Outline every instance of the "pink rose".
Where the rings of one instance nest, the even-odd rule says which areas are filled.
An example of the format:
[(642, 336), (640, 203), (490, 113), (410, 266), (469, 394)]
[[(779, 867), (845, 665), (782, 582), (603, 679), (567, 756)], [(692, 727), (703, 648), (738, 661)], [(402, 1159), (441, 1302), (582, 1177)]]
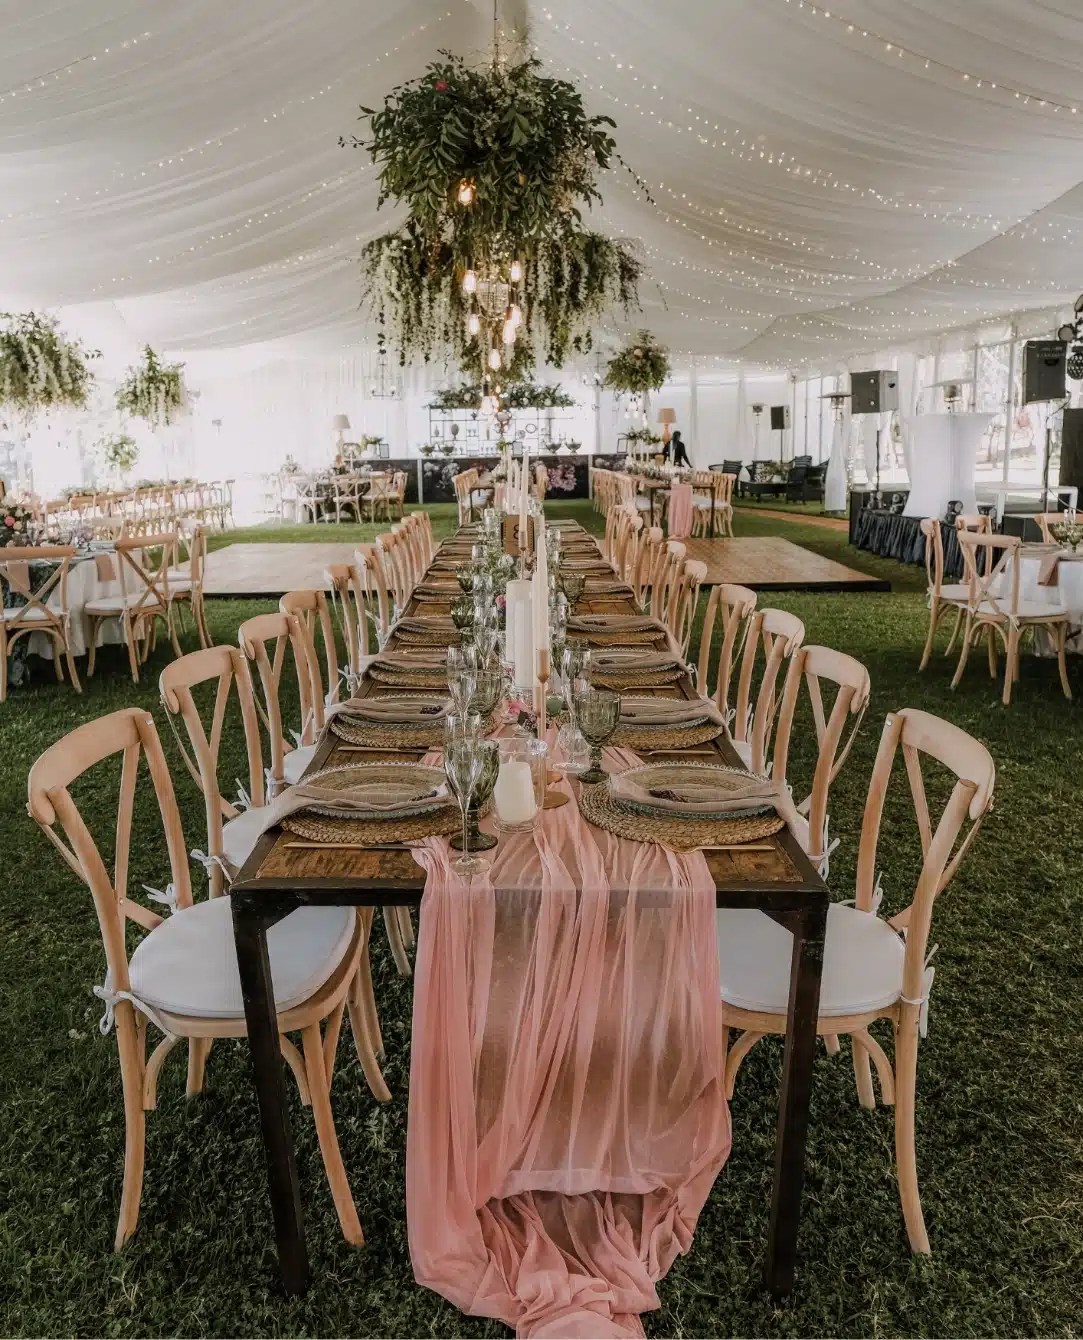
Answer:
[(4, 519), (5, 524), (10, 527), (14, 527), (15, 523), (15, 519), (12, 515), (8, 515)]

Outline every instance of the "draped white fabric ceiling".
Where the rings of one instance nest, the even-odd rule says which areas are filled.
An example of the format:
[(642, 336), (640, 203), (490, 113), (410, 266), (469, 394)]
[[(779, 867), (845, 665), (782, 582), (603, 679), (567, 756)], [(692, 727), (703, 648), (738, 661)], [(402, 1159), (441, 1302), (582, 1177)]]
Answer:
[[(651, 187), (653, 204), (637, 196), (629, 174), (608, 174), (600, 226), (642, 238), (653, 279), (644, 289), (645, 320), (678, 351), (780, 366), (832, 366), (840, 358), (912, 342), (938, 331), (1071, 303), (1083, 285), (1077, 247), (1083, 231), (1083, 107), (1083, 12), (1077, 0), (843, 0), (840, 11), (794, 0), (556, 0), (504, 15), (510, 26), (524, 21), (544, 63), (583, 87), (590, 109), (614, 115), (622, 157)], [(309, 0), (36, 0), (0, 0), (0, 305), (51, 307), (107, 344), (149, 341), (169, 351), (222, 351), (246, 345), (250, 361), (280, 353), (332, 352), (364, 343), (355, 259), (359, 243), (389, 224), (364, 155), (336, 143), (356, 128), (357, 107), (419, 72), (440, 47), (481, 53), (490, 38), (491, 14), (480, 0)]]

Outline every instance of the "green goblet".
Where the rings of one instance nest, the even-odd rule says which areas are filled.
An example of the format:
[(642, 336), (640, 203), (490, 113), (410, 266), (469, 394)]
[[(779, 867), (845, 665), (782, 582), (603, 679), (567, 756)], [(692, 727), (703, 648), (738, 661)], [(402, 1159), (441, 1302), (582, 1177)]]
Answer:
[(482, 768), (472, 791), (466, 816), (467, 832), (465, 849), (463, 835), (457, 834), (449, 838), (449, 845), (456, 850), (481, 851), (490, 850), (498, 844), (496, 836), (480, 832), (479, 825), (482, 810), (493, 793), (499, 770), (499, 756), (498, 745), (495, 740), (482, 740), (476, 745), (482, 756)]
[(608, 775), (602, 768), (602, 747), (616, 731), (620, 717), (620, 695), (607, 690), (590, 688), (579, 693), (575, 698), (577, 724), (581, 733), (591, 747), (590, 768), (582, 774), (581, 779), (586, 784), (598, 784), (606, 781)]

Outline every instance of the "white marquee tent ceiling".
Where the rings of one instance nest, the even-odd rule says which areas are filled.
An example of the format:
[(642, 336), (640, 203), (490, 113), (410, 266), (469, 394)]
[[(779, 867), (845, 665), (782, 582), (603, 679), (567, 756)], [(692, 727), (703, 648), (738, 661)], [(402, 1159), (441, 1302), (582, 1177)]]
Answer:
[[(840, 10), (795, 0), (551, 0), (525, 8), (535, 49), (552, 71), (580, 83), (592, 109), (613, 114), (624, 160), (651, 186), (651, 204), (618, 169), (605, 181), (601, 226), (641, 238), (654, 280), (644, 288), (645, 318), (677, 351), (779, 365), (819, 365), (992, 318), (1072, 303), (1083, 280), (1083, 10), (1076, 0), (842, 0)], [(492, 27), (484, 1), (266, 0), (0, 0), (0, 306), (52, 306), (105, 341), (149, 341), (170, 350), (336, 351), (364, 341), (355, 259), (359, 243), (388, 225), (388, 212), (375, 213), (375, 176), (360, 152), (338, 148), (338, 136), (355, 131), (358, 103), (375, 103), (392, 84), (419, 73), (438, 48), (482, 52)]]

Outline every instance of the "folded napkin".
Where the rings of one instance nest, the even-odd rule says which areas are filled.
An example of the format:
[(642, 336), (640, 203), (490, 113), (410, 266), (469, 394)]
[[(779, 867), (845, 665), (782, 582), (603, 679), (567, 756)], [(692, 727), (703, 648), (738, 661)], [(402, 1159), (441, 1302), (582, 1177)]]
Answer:
[(414, 810), (421, 800), (451, 801), (446, 783), (435, 784), (429, 796), (419, 797), (412, 783), (409, 798), (404, 794), (406, 787), (398, 789), (385, 778), (378, 783), (356, 786), (347, 791), (330, 790), (313, 784), (299, 784), (288, 788), (270, 804), (260, 809), (260, 834), (266, 832), (294, 813), (315, 806), (327, 810), (333, 810), (342, 816), (376, 814), (383, 818)]
[(379, 653), (370, 663), (388, 671), (429, 673), (440, 670), (446, 670), (447, 662), (446, 652), (442, 650), (428, 651), (409, 651)]
[(396, 723), (421, 723), (440, 722), (450, 709), (450, 703), (445, 697), (401, 696), (352, 698), (331, 707), (326, 714), (328, 718), (335, 715), (348, 715), (362, 721), (375, 724)]
[(568, 617), (567, 625), (568, 631), (589, 633), (622, 632), (637, 632), (653, 630), (665, 633), (665, 626), (659, 621), (648, 616), (617, 614), (588, 614)]
[(419, 633), (430, 632), (455, 632), (454, 623), (450, 616), (438, 615), (428, 616), (407, 616), (399, 619), (391, 631), (402, 631)]
[(614, 648), (606, 651), (591, 651), (591, 669), (604, 673), (629, 673), (647, 670), (659, 670), (670, 669), (683, 663), (671, 652), (653, 651), (641, 648), (633, 649)]
[(695, 769), (703, 772), (703, 779), (694, 778), (689, 771), (671, 785), (645, 786), (642, 774), (625, 772), (611, 774), (609, 783), (610, 793), (614, 798), (677, 814), (723, 813), (744, 810), (759, 805), (774, 805), (778, 802), (779, 788), (775, 782), (749, 774)]
[(725, 724), (724, 717), (715, 704), (704, 698), (689, 700), (677, 699), (621, 697), (620, 723), (627, 726), (665, 726), (678, 727), (707, 719), (721, 726)]
[(1059, 585), (1059, 566), (1061, 558), (1061, 553), (1051, 553), (1041, 559), (1037, 585), (1052, 587)]

